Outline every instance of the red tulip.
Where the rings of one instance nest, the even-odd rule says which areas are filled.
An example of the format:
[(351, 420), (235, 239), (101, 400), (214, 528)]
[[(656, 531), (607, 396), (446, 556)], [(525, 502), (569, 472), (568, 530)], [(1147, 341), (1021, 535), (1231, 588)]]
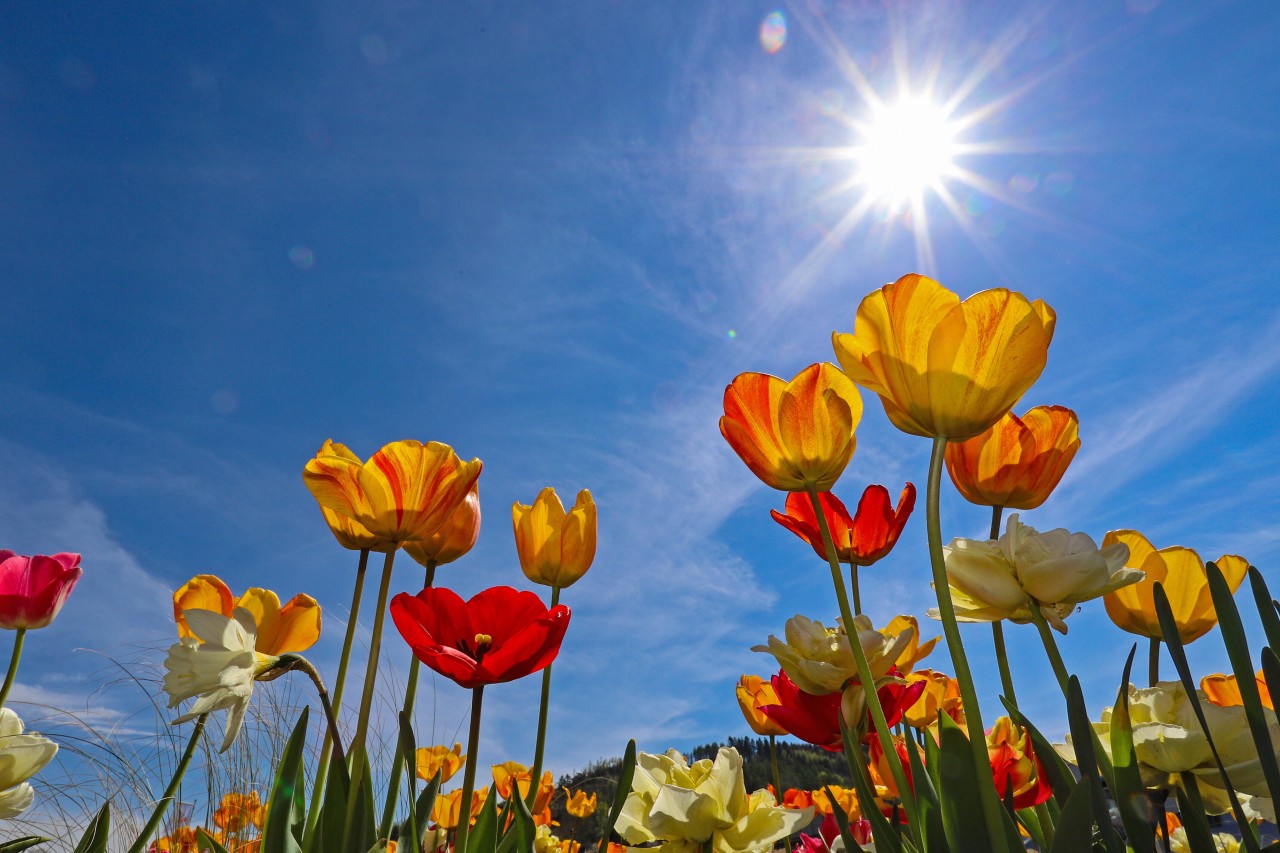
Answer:
[(8, 550), (0, 550), (0, 627), (8, 629), (36, 629), (49, 625), (59, 612), (82, 573), (79, 554), (61, 553), (50, 556), (18, 556)]
[(570, 619), (570, 610), (563, 604), (548, 609), (536, 593), (500, 586), (484, 590), (465, 602), (453, 591), (443, 588), (428, 588), (413, 596), (402, 592), (391, 601), (390, 611), (397, 628), (418, 658), (429, 667), (465, 688), (470, 688), (517, 679), (548, 666), (557, 655)]
[(785, 673), (781, 671), (770, 680), (780, 704), (759, 706), (759, 710), (772, 719), (797, 738), (836, 753), (844, 748), (840, 728), (841, 692), (821, 696), (810, 694), (800, 690)]
[[(856, 514), (851, 517), (843, 503), (830, 492), (821, 493), (818, 498), (824, 509), (840, 562), (868, 566), (886, 556), (895, 545), (914, 507), (916, 491), (913, 484), (907, 483), (900, 496), (896, 509), (891, 505), (888, 490), (882, 485), (869, 485), (860, 499)], [(816, 516), (807, 493), (791, 492), (785, 503), (786, 514), (771, 509), (771, 516), (779, 523), (810, 544), (821, 559), (827, 560)]]

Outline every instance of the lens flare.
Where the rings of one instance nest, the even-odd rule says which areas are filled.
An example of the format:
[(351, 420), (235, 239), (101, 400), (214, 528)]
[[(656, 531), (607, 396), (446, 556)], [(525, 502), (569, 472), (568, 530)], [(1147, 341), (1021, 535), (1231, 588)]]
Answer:
[(784, 14), (780, 11), (775, 11), (768, 14), (764, 19), (760, 27), (760, 41), (763, 48), (769, 54), (777, 53), (785, 44), (787, 36), (787, 23)]

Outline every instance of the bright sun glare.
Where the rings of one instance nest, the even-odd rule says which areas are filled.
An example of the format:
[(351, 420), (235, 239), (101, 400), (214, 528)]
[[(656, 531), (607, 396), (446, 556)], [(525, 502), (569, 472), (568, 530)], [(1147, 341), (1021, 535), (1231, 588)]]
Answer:
[(956, 152), (955, 130), (942, 108), (924, 98), (909, 98), (897, 102), (878, 106), (862, 130), (862, 138), (854, 148), (853, 155), (857, 165), (856, 181), (865, 187), (869, 196), (895, 209), (916, 200), (928, 188), (940, 189), (940, 181), (955, 171), (953, 159)]

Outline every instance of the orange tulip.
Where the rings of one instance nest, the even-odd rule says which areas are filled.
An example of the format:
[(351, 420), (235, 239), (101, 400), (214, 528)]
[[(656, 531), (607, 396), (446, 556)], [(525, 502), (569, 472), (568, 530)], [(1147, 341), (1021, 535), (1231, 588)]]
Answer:
[[(1199, 686), (1210, 702), (1221, 707), (1240, 706), (1244, 704), (1235, 675), (1214, 674), (1203, 677)], [(1258, 671), (1255, 676), (1256, 685), (1262, 704), (1269, 709), (1274, 709), (1268, 686), (1262, 671)]]
[(805, 368), (790, 382), (761, 373), (742, 373), (725, 389), (724, 414), (719, 423), (722, 435), (751, 471), (770, 487), (790, 492), (805, 491), (811, 487), (822, 493), (830, 490), (849, 462), (856, 445), (854, 431), (862, 415), (862, 402), (854, 384), (833, 365), (822, 363)]
[[(1105, 595), (1104, 602), (1108, 615), (1118, 627), (1131, 633), (1155, 639), (1163, 638), (1154, 603), (1154, 584), (1162, 583), (1183, 643), (1187, 644), (1201, 637), (1217, 624), (1204, 563), (1194, 550), (1178, 546), (1157, 549), (1140, 533), (1133, 530), (1118, 530), (1106, 533), (1102, 546), (1123, 543), (1130, 549), (1126, 567), (1145, 571), (1145, 578), (1135, 584), (1123, 587)], [(1236, 555), (1223, 555), (1216, 562), (1233, 594), (1239, 588), (1248, 570), (1248, 561)]]
[(512, 513), (517, 552), (522, 570), (529, 580), (543, 585), (565, 588), (579, 580), (589, 569), (595, 556), (597, 539), (597, 511), (590, 492), (584, 489), (578, 493), (574, 506), (567, 514), (553, 488), (547, 487), (540, 492), (532, 505), (513, 504)]
[[(894, 800), (903, 798), (894, 778), (887, 755), (879, 738), (871, 738), (868, 751), (868, 766), (871, 772), (871, 777), (878, 799)], [(914, 791), (909, 752), (902, 736), (894, 734), (893, 739), (894, 748), (902, 765), (907, 784), (911, 789), (908, 796)]]
[[(440, 826), (450, 830), (456, 829), (460, 821), (462, 790), (458, 789), (453, 791), (439, 794), (434, 802), (432, 810), (432, 821)], [(470, 823), (474, 824), (489, 793), (489, 789), (485, 787), (473, 792)]]
[(251, 827), (261, 828), (266, 812), (257, 792), (253, 791), (248, 794), (230, 793), (222, 797), (220, 807), (213, 813), (213, 820), (216, 826), (230, 835), (242, 833)]
[(909, 685), (923, 680), (925, 684), (924, 691), (913, 705), (904, 713), (907, 724), (921, 730), (930, 728), (937, 723), (940, 714), (945, 713), (961, 726), (965, 727), (965, 719), (958, 682), (943, 673), (930, 670), (923, 670), (910, 673), (906, 678)]
[(826, 815), (832, 815), (836, 805), (846, 814), (850, 821), (855, 821), (861, 818), (861, 811), (855, 789), (831, 785), (830, 789), (835, 798), (834, 804), (828, 796), (825, 788), (816, 789), (810, 792), (811, 800), (817, 814)]
[(462, 766), (466, 756), (461, 751), (461, 743), (455, 743), (451, 749), (443, 745), (418, 748), (416, 752), (416, 773), (419, 779), (430, 782), (437, 774), (441, 773), (441, 784), (450, 780)]
[(1028, 510), (1042, 505), (1060, 481), (1079, 448), (1078, 418), (1072, 410), (1058, 406), (1038, 406), (1029, 410), (1020, 418), (1010, 411), (988, 430), (963, 442), (948, 444), (945, 453), (946, 466), (954, 484), (964, 498), (974, 504)]
[[(914, 506), (916, 491), (913, 484), (907, 483), (900, 496), (896, 508), (891, 504), (888, 490), (882, 485), (870, 485), (864, 490), (855, 514), (851, 517), (845, 505), (830, 492), (820, 493), (819, 501), (826, 516), (839, 562), (870, 566), (888, 554), (897, 542)], [(809, 496), (794, 491), (786, 499), (784, 514), (771, 509), (771, 517), (810, 545), (822, 560), (828, 560), (818, 522)]]
[(833, 345), (842, 369), (854, 382), (879, 395), (887, 416), (896, 427), (910, 434), (962, 441), (984, 432), (1006, 414), (1043, 371), (1055, 323), (1055, 313), (1040, 300), (1032, 302), (1022, 295), (1002, 288), (979, 292), (964, 301), (932, 279), (911, 273), (865, 297), (857, 310), (854, 333), (833, 333)]
[(157, 853), (197, 853), (197, 843), (196, 828), (189, 826), (181, 826), (174, 829), (171, 835), (157, 839), (152, 846)]
[(478, 539), (481, 517), (477, 480), (464, 500), (435, 533), (421, 541), (409, 541), (404, 544), (404, 552), (421, 565), (442, 565), (455, 561), (470, 551)]
[(303, 473), (305, 483), (321, 505), (356, 521), (373, 535), (395, 544), (426, 539), (439, 530), (466, 498), (479, 476), (483, 464), (477, 459), (463, 463), (450, 446), (441, 443), (404, 440), (387, 444), (362, 465), (353, 454), (318, 455), (307, 463)]
[(494, 783), (494, 788), (503, 799), (509, 799), (512, 794), (513, 786), (518, 785), (522, 789), (520, 797), (527, 796), (528, 789), (531, 779), (531, 770), (524, 765), (514, 761), (508, 761), (501, 764), (492, 765), (492, 772)]
[(785, 790), (782, 798), (781, 805), (786, 808), (799, 810), (811, 807), (814, 803), (812, 795), (809, 791), (790, 788)]
[(321, 608), (313, 597), (303, 594), (297, 594), (282, 607), (278, 597), (273, 591), (252, 587), (236, 600), (224, 582), (214, 575), (202, 574), (191, 579), (174, 593), (174, 615), (180, 637), (195, 637), (183, 614), (183, 610), (198, 609), (209, 610), (231, 618), (236, 607), (243, 607), (253, 614), (257, 628), (255, 648), (259, 653), (274, 656), (307, 650), (318, 640), (321, 630)]
[(764, 736), (781, 736), (789, 734), (783, 727), (763, 713), (760, 708), (764, 706), (780, 704), (778, 697), (771, 684), (758, 676), (743, 674), (736, 686), (736, 696), (742, 712), (748, 724), (756, 734)]

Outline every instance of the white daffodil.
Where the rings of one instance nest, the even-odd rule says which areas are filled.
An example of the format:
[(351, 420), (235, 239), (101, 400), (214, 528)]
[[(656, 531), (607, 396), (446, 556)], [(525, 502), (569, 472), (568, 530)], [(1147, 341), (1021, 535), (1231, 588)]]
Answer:
[(35, 793), (27, 781), (49, 763), (57, 753), (58, 747), (54, 742), (38, 734), (24, 732), (24, 726), (18, 715), (8, 708), (0, 709), (0, 819), (10, 819), (16, 817), (32, 805)]
[[(1006, 532), (998, 541), (956, 539), (944, 548), (945, 567), (958, 620), (1030, 622), (1032, 602), (1038, 604), (1044, 617), (1058, 632), (1067, 633), (1063, 619), (1079, 604), (1141, 580), (1145, 573), (1125, 566), (1129, 548), (1121, 542), (1099, 549), (1092, 538), (1082, 533), (1073, 533), (1061, 528), (1042, 533), (1020, 522), (1017, 514), (1010, 516)], [(935, 608), (928, 615), (938, 618)]]
[(199, 697), (187, 712), (173, 721), (175, 725), (217, 710), (228, 709), (224, 741), (220, 750), (225, 752), (235, 740), (245, 716), (255, 680), (273, 668), (280, 659), (275, 656), (259, 653), (255, 648), (257, 626), (253, 614), (245, 608), (237, 607), (230, 618), (213, 611), (198, 609), (184, 610), (182, 614), (195, 637), (185, 637), (170, 647), (165, 663), (164, 687), (170, 698), (169, 707), (173, 709), (188, 698)]

